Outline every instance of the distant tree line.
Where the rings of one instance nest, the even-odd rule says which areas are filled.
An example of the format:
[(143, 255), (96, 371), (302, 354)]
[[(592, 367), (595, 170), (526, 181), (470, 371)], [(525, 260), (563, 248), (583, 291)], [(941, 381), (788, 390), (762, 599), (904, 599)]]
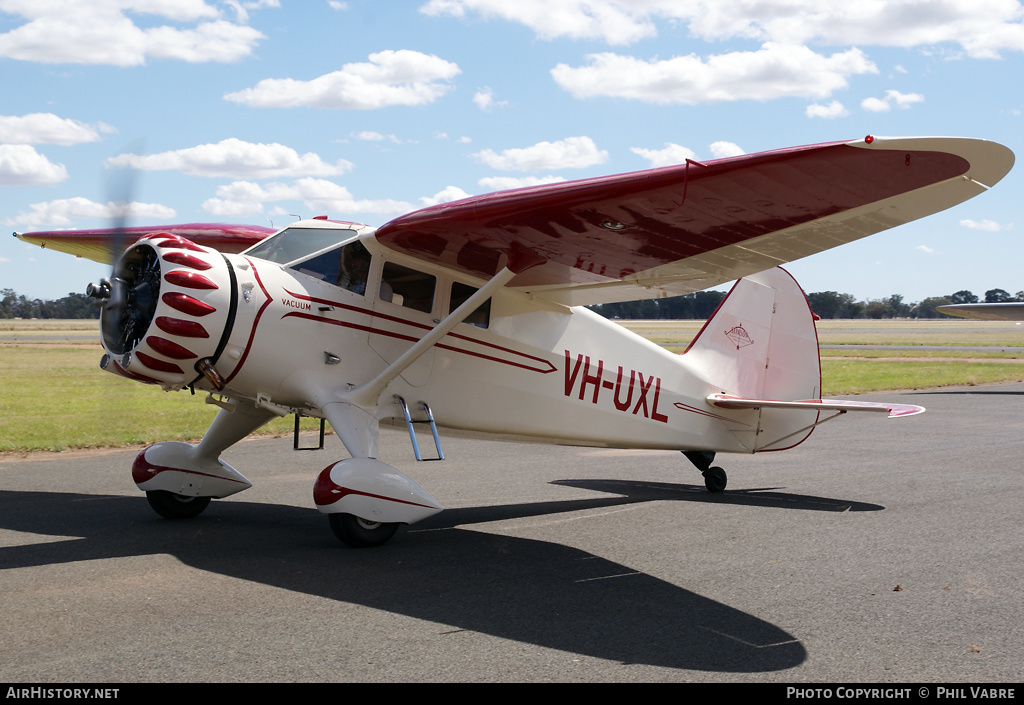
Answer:
[(588, 307), (607, 318), (616, 319), (706, 319), (713, 313), (725, 296), (722, 292), (702, 291), (686, 295), (656, 299), (651, 299), (595, 305)]
[[(883, 299), (858, 301), (852, 295), (833, 291), (811, 293), (807, 295), (812, 311), (823, 319), (939, 318), (948, 317), (935, 309), (943, 304), (978, 303), (1024, 302), (1024, 290), (1012, 295), (1001, 289), (986, 290), (984, 300), (966, 289), (945, 296), (931, 297), (915, 303), (906, 303), (902, 295), (895, 294)], [(711, 315), (725, 296), (723, 292), (705, 291), (675, 297), (595, 305), (589, 308), (606, 317), (614, 319), (706, 319)]]
[(13, 289), (1, 289), (0, 294), (0, 319), (94, 319), (99, 318), (100, 309), (92, 303), (92, 299), (82, 293), (70, 293), (65, 297), (55, 300), (29, 299), (23, 295), (18, 295)]
[[(983, 300), (968, 290), (962, 290), (946, 296), (928, 298), (916, 303), (906, 303), (901, 295), (895, 294), (883, 299), (864, 301), (857, 301), (852, 295), (833, 291), (811, 293), (807, 295), (812, 310), (821, 318), (875, 319), (904, 317), (917, 318), (939, 318), (945, 315), (935, 311), (936, 307), (948, 304), (977, 303), (1024, 302), (1024, 290), (1012, 295), (1001, 289), (986, 290)], [(706, 319), (712, 314), (725, 296), (723, 292), (703, 291), (681, 296), (595, 305), (591, 309), (607, 318), (630, 319)], [(30, 299), (10, 289), (1, 289), (0, 294), (0, 319), (97, 319), (101, 311), (87, 295), (79, 293), (71, 293), (57, 300)]]

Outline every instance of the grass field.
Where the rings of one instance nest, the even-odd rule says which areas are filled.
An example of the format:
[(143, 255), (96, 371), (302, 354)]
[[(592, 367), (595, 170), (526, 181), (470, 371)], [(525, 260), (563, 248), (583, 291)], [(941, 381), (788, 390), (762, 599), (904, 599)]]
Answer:
[[(218, 409), (204, 403), (205, 394), (167, 393), (152, 386), (130, 382), (97, 369), (101, 354), (96, 321), (0, 321), (0, 452), (55, 451), (73, 448), (119, 447), (168, 440), (194, 440), (201, 437)], [(1009, 382), (1024, 380), (1024, 354), (1011, 348), (1024, 349), (1024, 324), (946, 319), (925, 321), (893, 320), (818, 321), (819, 344), (839, 348), (822, 350), (823, 395), (830, 396), (886, 391)], [(672, 351), (681, 352), (703, 326), (703, 321), (628, 321), (621, 324)], [(290, 417), (277, 420), (264, 429), (266, 433), (290, 435), (293, 421)], [(313, 430), (318, 422), (306, 418), (304, 428)], [(923, 350), (921, 346), (944, 346), (944, 350)], [(883, 350), (857, 346), (894, 346)]]
[[(167, 393), (154, 386), (136, 383), (99, 370), (98, 364), (102, 353), (96, 321), (0, 321), (0, 452), (57, 451), (75, 448), (120, 447), (169, 440), (196, 440), (202, 436), (219, 409), (205, 403), (205, 393), (190, 394), (186, 391)], [(292, 434), (293, 416), (269, 423), (261, 432), (269, 434)], [(318, 429), (319, 420), (303, 419), (303, 429)]]
[[(964, 347), (979, 346), (1024, 348), (1024, 326), (1011, 322), (989, 321), (974, 321), (963, 319), (930, 319), (918, 320), (896, 319), (858, 320), (821, 320), (817, 322), (818, 336), (820, 345), (897, 345), (909, 348), (934, 345)], [(661, 345), (684, 348), (702, 327), (704, 321), (618, 321), (624, 326)]]

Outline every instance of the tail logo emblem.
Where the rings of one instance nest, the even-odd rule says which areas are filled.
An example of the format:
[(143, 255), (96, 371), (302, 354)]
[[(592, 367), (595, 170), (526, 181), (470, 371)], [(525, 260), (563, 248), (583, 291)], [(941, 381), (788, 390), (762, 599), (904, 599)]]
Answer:
[(737, 350), (746, 346), (752, 345), (754, 342), (742, 326), (743, 325), (738, 325), (725, 332), (725, 334), (736, 346)]

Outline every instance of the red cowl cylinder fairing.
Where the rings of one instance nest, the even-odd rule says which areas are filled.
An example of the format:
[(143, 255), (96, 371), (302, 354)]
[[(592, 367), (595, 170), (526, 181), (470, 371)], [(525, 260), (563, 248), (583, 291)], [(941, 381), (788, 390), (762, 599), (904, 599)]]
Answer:
[(101, 368), (135, 380), (159, 385), (168, 390), (179, 389), (210, 380), (204, 387), (219, 388), (221, 384), (214, 367), (228, 340), (236, 313), (238, 289), (232, 268), (221, 253), (168, 233), (156, 233), (140, 240), (127, 249), (117, 262), (101, 317), (101, 330), (105, 354), (101, 362)]

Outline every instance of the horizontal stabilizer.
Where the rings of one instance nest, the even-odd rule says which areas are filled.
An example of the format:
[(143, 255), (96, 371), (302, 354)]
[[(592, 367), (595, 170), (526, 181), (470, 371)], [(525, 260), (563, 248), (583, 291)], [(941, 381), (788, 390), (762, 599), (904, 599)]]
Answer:
[(722, 394), (712, 394), (707, 397), (708, 402), (718, 407), (731, 409), (754, 408), (768, 408), (814, 410), (889, 412), (887, 417), (892, 418), (913, 415), (924, 412), (926, 408), (916, 405), (866, 402), (830, 399), (784, 401), (780, 400), (748, 399)]

